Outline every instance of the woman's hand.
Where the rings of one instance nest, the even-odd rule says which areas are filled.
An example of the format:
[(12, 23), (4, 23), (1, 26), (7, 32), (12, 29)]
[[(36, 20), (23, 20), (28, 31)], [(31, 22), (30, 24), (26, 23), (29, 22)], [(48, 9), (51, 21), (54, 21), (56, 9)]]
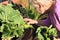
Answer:
[(37, 24), (39, 23), (35, 20), (33, 20), (28, 18), (24, 18), (24, 21), (28, 24)]

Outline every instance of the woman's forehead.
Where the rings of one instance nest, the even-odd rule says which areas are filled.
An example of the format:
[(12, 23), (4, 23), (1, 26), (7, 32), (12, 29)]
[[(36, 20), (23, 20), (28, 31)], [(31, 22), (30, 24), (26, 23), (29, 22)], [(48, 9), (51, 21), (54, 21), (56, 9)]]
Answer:
[(32, 5), (36, 8), (38, 8), (41, 13), (42, 11), (42, 13), (49, 9), (51, 6), (52, 8), (52, 4), (53, 5), (55, 1), (53, 0), (30, 0), (32, 1)]

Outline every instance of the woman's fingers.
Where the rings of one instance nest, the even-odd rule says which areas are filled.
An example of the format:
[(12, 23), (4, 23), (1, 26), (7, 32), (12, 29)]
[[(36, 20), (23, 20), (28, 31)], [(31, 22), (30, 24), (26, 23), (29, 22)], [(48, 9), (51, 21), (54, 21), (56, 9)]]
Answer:
[(24, 18), (24, 21), (28, 23), (26, 24), (36, 24), (39, 23), (35, 20), (30, 19), (28, 18)]
[(24, 18), (24, 21), (29, 22), (27, 21), (32, 21), (32, 19), (26, 18)]
[(28, 24), (37, 24), (38, 22), (34, 20), (30, 21), (32, 22), (28, 22)]

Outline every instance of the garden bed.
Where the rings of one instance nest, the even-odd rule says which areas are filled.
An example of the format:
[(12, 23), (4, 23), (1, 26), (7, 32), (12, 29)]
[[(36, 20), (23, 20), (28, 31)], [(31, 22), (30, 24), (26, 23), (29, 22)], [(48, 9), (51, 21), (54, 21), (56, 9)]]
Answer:
[[(42, 20), (47, 18), (47, 14), (43, 14), (43, 15), (40, 14), (30, 5), (29, 9), (25, 9), (25, 8), (12, 4), (14, 5), (11, 4), (7, 4), (9, 5), (0, 5), (0, 23), (1, 23), (0, 27), (0, 31), (1, 33), (0, 34), (2, 39), (5, 40), (5, 39), (8, 40), (11, 38), (7, 38), (9, 37), (13, 37), (11, 39), (14, 40), (60, 40), (58, 37), (57, 39), (53, 37), (57, 36), (57, 30), (56, 29), (51, 26), (53, 25), (49, 26), (39, 26), (36, 24), (32, 24), (34, 25), (30, 24), (32, 25), (26, 23), (26, 22), (22, 19), (26, 17), (29, 18), (36, 20), (39, 20), (37, 19)], [(36, 16), (36, 14), (37, 14), (37, 15)]]

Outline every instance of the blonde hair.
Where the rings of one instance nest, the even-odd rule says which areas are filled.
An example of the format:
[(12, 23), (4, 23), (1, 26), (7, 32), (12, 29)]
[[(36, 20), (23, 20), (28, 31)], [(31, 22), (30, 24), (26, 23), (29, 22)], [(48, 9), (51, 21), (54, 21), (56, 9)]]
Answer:
[[(31, 0), (31, 2), (29, 2), (33, 5), (31, 6), (34, 6), (37, 10), (41, 12), (41, 11), (45, 11), (49, 9), (50, 8), (55, 4), (56, 0)], [(38, 8), (39, 9), (37, 9), (37, 8)]]

